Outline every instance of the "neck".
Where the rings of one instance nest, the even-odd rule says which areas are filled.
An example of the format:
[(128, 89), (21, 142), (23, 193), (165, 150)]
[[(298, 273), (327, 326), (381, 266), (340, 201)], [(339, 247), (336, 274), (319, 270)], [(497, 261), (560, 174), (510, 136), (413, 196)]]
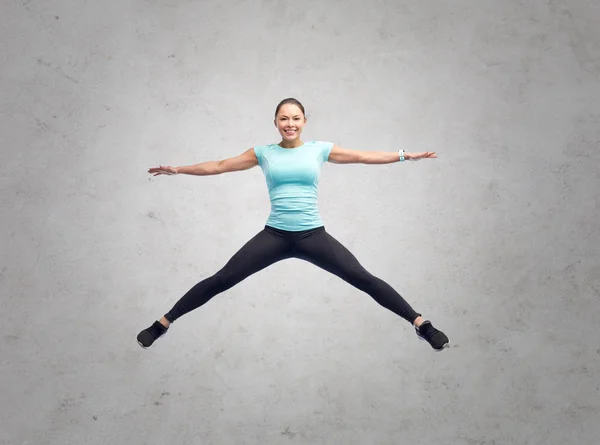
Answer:
[(299, 139), (295, 139), (297, 140), (290, 141), (282, 140), (278, 145), (282, 147), (283, 148), (296, 148), (301, 146), (305, 144)]

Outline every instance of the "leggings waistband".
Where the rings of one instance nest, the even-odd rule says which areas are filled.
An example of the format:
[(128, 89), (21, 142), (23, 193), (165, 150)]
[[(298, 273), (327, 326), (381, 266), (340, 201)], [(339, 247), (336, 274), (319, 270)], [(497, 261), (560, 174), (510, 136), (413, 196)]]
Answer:
[(315, 228), (299, 231), (289, 231), (272, 227), (272, 226), (265, 225), (264, 230), (274, 235), (282, 237), (298, 237), (303, 238), (312, 234), (321, 232), (325, 230), (325, 226), (320, 226)]

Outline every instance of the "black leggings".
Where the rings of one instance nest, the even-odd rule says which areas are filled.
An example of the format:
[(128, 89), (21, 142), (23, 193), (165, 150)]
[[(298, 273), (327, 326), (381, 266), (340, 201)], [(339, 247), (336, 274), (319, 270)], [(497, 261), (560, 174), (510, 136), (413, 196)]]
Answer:
[(296, 232), (286, 231), (267, 226), (244, 245), (227, 263), (220, 271), (198, 283), (183, 296), (165, 316), (171, 323), (183, 315), (203, 305), (216, 295), (229, 289), (251, 275), (279, 261), (292, 257), (307, 261), (339, 277), (353, 286), (367, 293), (378, 303), (411, 323), (420, 315), (387, 283), (369, 273), (358, 261), (353, 254), (328, 233), (323, 226), (313, 229)]

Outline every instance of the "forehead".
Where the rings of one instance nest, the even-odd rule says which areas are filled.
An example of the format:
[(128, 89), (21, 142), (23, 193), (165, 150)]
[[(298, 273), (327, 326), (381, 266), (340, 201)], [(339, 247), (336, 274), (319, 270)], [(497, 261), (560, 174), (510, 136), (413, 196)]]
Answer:
[(293, 104), (284, 104), (280, 109), (278, 115), (281, 116), (287, 116), (302, 115), (302, 111), (297, 105)]

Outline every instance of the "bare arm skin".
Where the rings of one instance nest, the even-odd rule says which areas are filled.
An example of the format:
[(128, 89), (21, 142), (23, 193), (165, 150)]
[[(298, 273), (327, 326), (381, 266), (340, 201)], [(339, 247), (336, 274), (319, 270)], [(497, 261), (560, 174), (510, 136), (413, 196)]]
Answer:
[(164, 166), (160, 166), (157, 168), (152, 168), (147, 171), (155, 176), (163, 174), (166, 175), (183, 174), (199, 176), (203, 176), (216, 175), (229, 172), (247, 170), (258, 165), (258, 160), (254, 152), (254, 148), (250, 148), (238, 156), (218, 161), (209, 161), (191, 165), (178, 167)]
[[(386, 164), (400, 162), (400, 160), (398, 152), (366, 151), (347, 149), (334, 145), (327, 160), (332, 163), (339, 164), (361, 163), (364, 164)], [(438, 158), (435, 152), (423, 152), (421, 153), (405, 153), (404, 156), (406, 160), (416, 160), (426, 158)]]

